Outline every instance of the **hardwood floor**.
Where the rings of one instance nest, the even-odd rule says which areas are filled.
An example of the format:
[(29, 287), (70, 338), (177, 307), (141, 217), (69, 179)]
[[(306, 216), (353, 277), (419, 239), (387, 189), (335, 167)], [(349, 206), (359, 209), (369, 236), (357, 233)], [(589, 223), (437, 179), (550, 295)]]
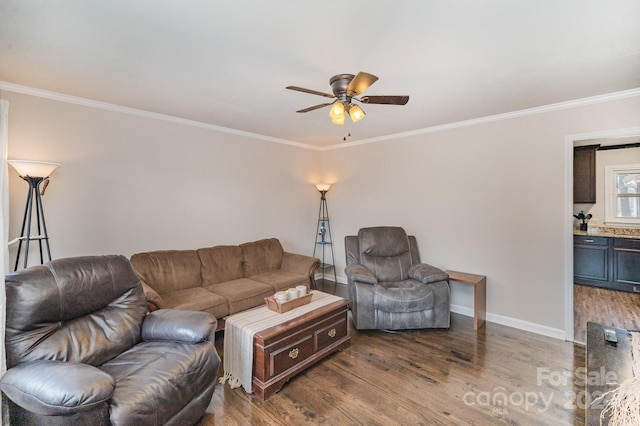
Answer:
[(624, 292), (575, 284), (574, 287), (574, 340), (582, 343), (586, 343), (586, 325), (587, 321), (597, 322), (606, 325), (635, 330), (640, 329), (640, 294)]
[[(217, 386), (207, 414), (200, 420), (199, 425), (296, 425), (300, 424), (435, 425), (584, 425), (584, 410), (580, 407), (584, 397), (584, 387), (580, 381), (579, 369), (584, 367), (585, 353), (583, 346), (491, 323), (476, 333), (473, 329), (473, 318), (452, 313), (450, 330), (424, 330), (393, 334), (376, 331), (357, 331), (351, 326), (352, 346), (345, 351), (334, 354), (290, 380), (281, 391), (263, 403), (240, 388), (231, 390), (226, 384)], [(346, 285), (329, 283), (319, 289), (345, 296)], [(217, 341), (220, 350), (223, 343)]]

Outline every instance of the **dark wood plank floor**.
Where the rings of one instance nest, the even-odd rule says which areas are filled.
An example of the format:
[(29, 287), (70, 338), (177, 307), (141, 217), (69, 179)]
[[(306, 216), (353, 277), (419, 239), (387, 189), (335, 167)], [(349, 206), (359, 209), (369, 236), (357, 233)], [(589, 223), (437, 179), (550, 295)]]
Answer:
[[(396, 334), (350, 329), (353, 345), (345, 351), (334, 354), (290, 380), (278, 394), (263, 402), (239, 389), (232, 390), (226, 385), (217, 386), (207, 414), (201, 420), (199, 425), (296, 425), (300, 424), (435, 425), (584, 425), (584, 388), (580, 382), (579, 369), (584, 367), (585, 352), (583, 346), (491, 323), (478, 332), (474, 332), (472, 318), (452, 313), (450, 330), (424, 330)], [(320, 289), (344, 296), (345, 285), (328, 283)]]
[(575, 284), (574, 289), (574, 340), (584, 344), (586, 340), (586, 325), (588, 321), (600, 323), (606, 325), (635, 330), (640, 329), (640, 294), (624, 292)]

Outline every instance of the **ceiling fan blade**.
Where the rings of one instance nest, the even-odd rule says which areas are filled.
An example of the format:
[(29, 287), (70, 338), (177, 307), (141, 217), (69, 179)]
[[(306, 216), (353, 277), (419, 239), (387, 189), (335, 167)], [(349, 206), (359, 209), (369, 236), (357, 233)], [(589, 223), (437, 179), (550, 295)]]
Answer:
[(317, 109), (327, 106), (332, 105), (332, 103), (325, 103), (321, 104), (310, 107), (296, 111), (298, 113), (304, 113)]
[(365, 96), (360, 99), (361, 103), (376, 104), (387, 104), (400, 105), (404, 105), (409, 101), (409, 96)]
[(334, 95), (309, 89), (304, 88), (295, 86), (287, 86), (286, 89), (288, 89), (302, 92), (316, 95), (323, 96), (329, 98), (334, 98)]
[(367, 88), (378, 80), (377, 76), (364, 72), (359, 72), (351, 81), (347, 87), (346, 90), (347, 95), (352, 96), (356, 96), (364, 92)]

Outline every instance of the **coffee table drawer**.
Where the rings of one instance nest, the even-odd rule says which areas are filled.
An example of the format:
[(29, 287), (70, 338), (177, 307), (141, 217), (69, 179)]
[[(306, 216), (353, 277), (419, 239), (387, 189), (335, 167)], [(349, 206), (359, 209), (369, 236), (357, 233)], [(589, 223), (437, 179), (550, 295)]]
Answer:
[(347, 336), (347, 323), (344, 317), (346, 317), (346, 312), (343, 317), (341, 314), (338, 319), (328, 324), (324, 324), (314, 332), (315, 344), (316, 350), (320, 350), (329, 346)]
[(272, 351), (269, 355), (269, 371), (267, 377), (273, 377), (293, 367), (306, 359), (314, 353), (314, 343), (310, 335), (308, 335), (299, 340)]

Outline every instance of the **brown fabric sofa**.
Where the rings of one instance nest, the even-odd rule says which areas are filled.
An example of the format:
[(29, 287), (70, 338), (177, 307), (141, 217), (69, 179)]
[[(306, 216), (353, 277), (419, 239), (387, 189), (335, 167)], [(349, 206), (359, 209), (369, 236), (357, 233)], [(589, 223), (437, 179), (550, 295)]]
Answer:
[(147, 252), (134, 254), (130, 260), (142, 283), (150, 310), (166, 308), (205, 311), (220, 319), (235, 313), (264, 304), (264, 298), (272, 295), (277, 291), (303, 284), (315, 289), (314, 274), (320, 263), (320, 259), (284, 251), (278, 239), (270, 238), (242, 244), (236, 246), (224, 245), (194, 250), (171, 250)]

